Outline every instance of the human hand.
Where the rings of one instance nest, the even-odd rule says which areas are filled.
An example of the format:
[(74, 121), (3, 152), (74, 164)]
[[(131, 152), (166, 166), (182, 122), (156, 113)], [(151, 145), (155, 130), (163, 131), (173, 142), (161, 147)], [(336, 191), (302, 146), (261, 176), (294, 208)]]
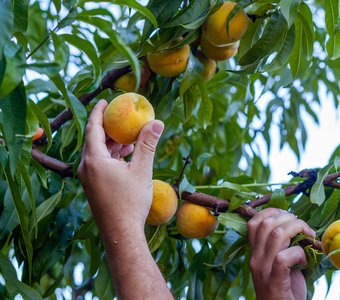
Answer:
[(269, 300), (273, 299), (278, 300), (294, 300), (306, 299), (306, 285), (304, 277), (300, 270), (291, 268), (295, 265), (307, 266), (307, 259), (303, 249), (299, 246), (289, 247), (292, 238), (301, 233), (315, 237), (315, 233), (304, 221), (297, 219), (294, 215), (283, 210), (272, 208), (268, 208), (257, 213), (252, 217), (248, 223), (248, 230), (249, 240), (252, 250), (250, 263), (257, 300)]
[[(118, 144), (111, 140), (106, 140), (105, 133), (103, 127), (103, 114), (107, 105), (106, 101), (101, 100), (94, 108), (89, 118), (86, 130), (86, 140), (81, 161), (78, 170), (78, 176), (82, 184), (89, 201), (92, 212), (103, 237), (108, 236), (112, 237), (112, 233), (127, 231), (142, 230), (152, 202), (152, 170), (154, 154), (156, 146), (164, 126), (161, 121), (152, 121), (146, 124), (141, 130), (135, 147), (132, 145), (124, 145)], [(120, 160), (120, 158), (126, 156), (134, 150), (131, 161), (127, 162)]]

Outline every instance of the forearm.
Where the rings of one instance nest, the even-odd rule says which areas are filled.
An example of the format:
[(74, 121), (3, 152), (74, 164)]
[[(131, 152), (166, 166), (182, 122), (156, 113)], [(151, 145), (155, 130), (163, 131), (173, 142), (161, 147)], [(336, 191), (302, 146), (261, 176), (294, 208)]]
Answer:
[(142, 229), (133, 230), (130, 226), (127, 230), (119, 229), (104, 237), (104, 243), (107, 254), (107, 258), (119, 299), (173, 299), (164, 279), (155, 262), (148, 248), (144, 233)]

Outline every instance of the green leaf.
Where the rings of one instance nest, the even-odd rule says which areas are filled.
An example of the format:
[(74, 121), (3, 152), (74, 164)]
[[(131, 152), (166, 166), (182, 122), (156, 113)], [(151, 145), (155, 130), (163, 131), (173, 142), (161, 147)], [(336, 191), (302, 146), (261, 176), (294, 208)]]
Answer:
[(149, 249), (151, 253), (152, 253), (158, 249), (161, 245), (167, 235), (167, 229), (165, 223), (164, 225), (154, 226), (149, 226), (151, 225), (146, 226), (146, 228), (145, 232), (148, 244)]
[(105, 258), (103, 258), (102, 262), (99, 268), (97, 278), (96, 276), (94, 287), (95, 295), (99, 297), (99, 299), (114, 299), (114, 291), (112, 285), (112, 278)]
[(18, 224), (19, 226), (19, 221), (16, 212), (15, 208), (14, 203), (11, 196), (10, 190), (11, 189), (7, 188), (4, 198), (4, 202), (3, 204), (4, 208), (0, 219), (0, 239), (1, 239), (7, 234), (13, 230)]
[(184, 110), (185, 120), (187, 121), (191, 118), (194, 111), (199, 101), (200, 97), (198, 85), (194, 85), (186, 91), (183, 96)]
[(88, 57), (91, 60), (94, 73), (94, 81), (99, 78), (101, 77), (101, 63), (97, 55), (97, 52), (94, 46), (87, 40), (81, 38), (81, 37), (74, 35), (68, 34), (64, 34), (60, 36), (63, 37), (67, 43), (68, 43), (79, 49), (81, 51), (85, 53)]
[(249, 199), (248, 195), (240, 193), (235, 193), (235, 194), (231, 196), (230, 203), (228, 207), (228, 211), (231, 212), (239, 207), (245, 203)]
[(179, 195), (180, 195), (185, 191), (191, 193), (195, 192), (195, 187), (190, 184), (185, 175), (184, 176), (180, 184), (179, 189)]
[(281, 48), (285, 36), (288, 29), (287, 24), (285, 19), (281, 13), (277, 12), (271, 16), (269, 21), (266, 26), (259, 40), (239, 59), (239, 64), (242, 66), (251, 65), (263, 58), (268, 56), (276, 50)]
[(198, 156), (196, 161), (197, 169), (200, 169), (201, 166), (214, 155), (210, 154), (212, 153), (203, 153)]
[(48, 182), (47, 172), (45, 168), (36, 161), (34, 159), (30, 161), (33, 167), (34, 167), (36, 171), (40, 182), (42, 186), (46, 189), (48, 188), (47, 180)]
[(36, 290), (29, 286), (18, 280), (15, 268), (14, 267), (6, 256), (1, 253), (0, 254), (0, 267), (1, 273), (4, 278), (6, 283), (6, 287), (11, 295), (14, 296), (18, 293), (25, 299), (34, 299), (38, 300), (43, 299), (42, 297)]
[(339, 48), (340, 42), (340, 30), (339, 30), (334, 33), (335, 34), (330, 35), (328, 42), (327, 40), (326, 48), (330, 59), (335, 60), (339, 58), (340, 56), (340, 46)]
[(65, 43), (63, 36), (59, 36), (53, 32), (51, 32), (50, 35), (53, 42), (54, 50), (54, 62), (58, 64), (59, 68), (62, 69), (66, 67), (69, 57), (69, 49)]
[(23, 240), (25, 245), (26, 253), (26, 257), (28, 264), (29, 279), (31, 277), (32, 268), (33, 250), (32, 243), (29, 231), (29, 214), (19, 192), (18, 183), (14, 177), (12, 177), (11, 173), (8, 167), (7, 167), (5, 172), (5, 176), (9, 186), (16, 212), (19, 222), (21, 230)]
[(9, 94), (21, 81), (25, 71), (25, 69), (23, 66), (25, 62), (25, 52), (23, 48), (13, 42), (8, 42), (4, 47), (4, 57), (6, 62), (6, 66), (3, 79), (0, 85), (0, 99), (5, 96)]
[(78, 15), (77, 19), (90, 24), (96, 27), (105, 33), (109, 38), (114, 47), (121, 53), (126, 57), (133, 71), (136, 78), (136, 88), (140, 87), (141, 74), (139, 62), (135, 54), (128, 45), (126, 45), (122, 39), (112, 27), (112, 23), (106, 20), (96, 17), (91, 17), (84, 15)]
[(90, 220), (87, 221), (83, 224), (81, 226), (74, 236), (74, 239), (79, 240), (85, 240), (90, 238), (94, 229), (96, 228), (96, 224), (93, 218), (91, 216)]
[(279, 208), (285, 210), (288, 208), (288, 205), (286, 197), (284, 191), (281, 189), (275, 189), (274, 192), (273, 192), (269, 202), (268, 203), (268, 207), (274, 207)]
[(37, 73), (41, 73), (45, 74), (49, 76), (53, 76), (59, 73), (60, 69), (60, 67), (58, 63), (52, 62), (37, 62), (35, 63), (34, 63), (23, 65), (27, 68), (36, 71)]
[(299, 3), (302, 1), (298, 0), (281, 0), (280, 3), (280, 5), (281, 11), (287, 22), (289, 27), (294, 23), (294, 20), (297, 13)]
[(10, 0), (4, 0), (0, 1), (0, 12), (1, 10), (0, 17), (0, 61), (2, 58), (2, 51), (5, 44), (10, 40), (13, 28), (13, 17), (12, 4)]
[(14, 31), (16, 31), (25, 32), (27, 28), (28, 24), (28, 9), (30, 0), (13, 0), (14, 21)]
[(301, 21), (303, 28), (304, 43), (303, 43), (305, 55), (307, 60), (311, 59), (313, 55), (314, 45), (314, 33), (313, 22), (312, 13), (310, 9), (305, 3), (301, 3), (299, 7), (299, 11), (298, 16)]
[[(210, 1), (208, 0), (195, 0), (197, 1), (192, 1), (178, 14), (173, 17), (173, 19), (168, 22), (163, 26), (161, 26), (165, 28), (169, 27), (182, 26), (186, 28), (188, 28), (195, 29), (200, 27), (200, 26), (204, 21), (209, 11), (210, 5)], [(195, 26), (189, 26), (189, 24), (195, 24)]]
[(21, 83), (8, 95), (0, 100), (0, 107), (2, 111), (2, 123), (1, 130), (5, 139), (5, 141), (9, 151), (9, 157), (11, 174), (14, 175), (16, 168), (19, 157), (20, 158), (22, 146), (24, 140), (23, 137), (25, 134), (26, 112), (26, 98), (25, 91), (23, 83)]
[(190, 55), (189, 58), (188, 64), (185, 71), (180, 83), (179, 96), (183, 96), (188, 89), (190, 89), (191, 86), (196, 83), (198, 79), (198, 75), (202, 73), (202, 68), (197, 68), (200, 64), (198, 63), (198, 59), (192, 55)]
[(121, 5), (126, 5), (130, 7), (135, 9), (143, 15), (152, 23), (154, 27), (158, 27), (158, 25), (157, 21), (155, 17), (152, 13), (147, 7), (143, 6), (136, 1), (134, 0), (114, 0), (113, 3)]
[(337, 24), (339, 16), (339, 4), (338, 0), (325, 0), (325, 17), (326, 29), (329, 35), (331, 36), (337, 29)]
[(239, 214), (235, 213), (225, 212), (227, 213), (221, 213), (218, 218), (218, 221), (223, 225), (229, 227), (233, 229), (241, 235), (244, 236), (246, 236), (248, 231), (247, 228), (247, 221), (242, 217)]
[(292, 76), (295, 78), (301, 76), (306, 70), (309, 64), (304, 53), (304, 44), (303, 27), (299, 18), (297, 18), (294, 25), (295, 31), (295, 39), (294, 46), (289, 60), (290, 68), (291, 66)]
[(290, 55), (293, 49), (295, 38), (295, 34), (294, 27), (291, 27), (288, 31), (286, 35), (285, 40), (281, 48), (278, 53), (269, 65), (264, 68), (264, 71), (272, 72), (277, 70), (280, 69), (287, 64)]
[[(150, 0), (152, 1), (148, 1), (148, 3), (147, 7), (156, 18), (158, 21), (159, 26), (163, 26), (168, 20), (176, 14), (182, 2), (182, 0), (174, 0), (170, 2), (164, 1)], [(147, 21), (146, 21), (143, 28), (142, 39), (143, 40), (147, 39), (150, 34), (154, 29), (154, 27), (151, 22)]]
[(58, 75), (51, 77), (52, 83), (53, 82), (63, 95), (68, 107), (71, 109), (74, 119), (76, 123), (77, 127), (78, 136), (76, 149), (73, 151), (76, 151), (80, 149), (82, 145), (84, 133), (84, 131), (87, 119), (87, 114), (86, 110), (84, 106), (71, 92), (67, 90), (62, 78), (59, 74)]
[(19, 170), (26, 187), (27, 192), (31, 209), (32, 211), (33, 218), (35, 231), (35, 238), (37, 238), (38, 231), (37, 224), (37, 218), (35, 202), (35, 198), (33, 192), (31, 180), (30, 175), (28, 171), (28, 168), (26, 168), (22, 161), (19, 161), (18, 166), (18, 170)]
[(328, 33), (329, 37), (329, 38), (326, 44), (326, 47), (329, 58), (334, 59), (334, 60), (340, 57), (340, 41), (339, 18), (339, 1), (335, 0), (325, 0), (325, 15), (326, 29)]
[(318, 171), (317, 179), (313, 186), (312, 186), (310, 194), (310, 198), (311, 202), (320, 206), (323, 203), (325, 199), (324, 185), (323, 182), (326, 177), (333, 166), (331, 163)]
[(211, 99), (210, 99), (206, 85), (202, 82), (199, 83), (199, 88), (201, 96), (201, 100), (198, 112), (198, 119), (203, 129), (206, 129), (211, 120), (213, 111), (213, 104)]
[(52, 143), (52, 133), (49, 121), (47, 117), (39, 107), (39, 106), (34, 103), (34, 102), (30, 100), (28, 103), (29, 106), (33, 111), (39, 122), (44, 130), (44, 132), (46, 136), (48, 142), (47, 146), (47, 150), (51, 147)]
[(334, 159), (334, 166), (336, 170), (337, 172), (340, 167), (340, 156), (336, 156)]
[[(41, 222), (41, 221), (52, 213), (58, 205), (59, 204), (62, 197), (64, 186), (64, 181), (63, 184), (59, 192), (53, 195), (47, 199), (36, 208), (37, 223)], [(31, 222), (31, 231), (32, 231), (34, 227), (33, 222)]]

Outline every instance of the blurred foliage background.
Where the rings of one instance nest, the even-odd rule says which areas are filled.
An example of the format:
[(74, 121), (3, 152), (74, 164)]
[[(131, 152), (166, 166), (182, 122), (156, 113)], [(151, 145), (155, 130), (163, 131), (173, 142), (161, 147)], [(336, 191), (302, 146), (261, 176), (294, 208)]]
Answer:
[[(204, 192), (230, 200), (234, 209), (246, 200), (274, 191), (267, 184), (271, 168), (262, 161), (271, 148), (270, 128), (276, 125), (280, 131), (280, 146), (288, 145), (299, 158), (309, 138), (301, 114), (309, 114), (317, 124), (319, 116), (311, 107), (320, 103), (320, 86), (325, 87), (327, 101), (334, 102), (334, 111), (339, 109), (340, 48), (339, 17), (339, 2), (335, 0), (316, 1), (240, 0), (237, 7), (245, 10), (249, 16), (248, 30), (241, 40), (238, 54), (232, 59), (218, 62), (218, 71), (211, 80), (205, 81), (202, 75), (202, 64), (196, 56), (202, 23), (223, 1), (205, 0), (96, 1), (72, 0), (1, 0), (0, 7), (0, 251), (0, 299), (11, 299), (19, 293), (25, 299), (56, 299), (56, 288), (66, 288), (73, 298), (87, 294), (97, 296), (101, 299), (111, 299), (115, 296), (97, 229), (89, 211), (87, 201), (76, 176), (63, 176), (45, 167), (32, 157), (32, 147), (71, 166), (74, 174), (80, 159), (88, 114), (97, 100), (103, 98), (109, 101), (122, 92), (114, 88), (114, 82), (106, 84), (87, 106), (77, 100), (101, 86), (101, 79), (112, 70), (130, 66), (138, 87), (146, 68), (144, 56), (149, 52), (159, 50), (170, 42), (183, 38), (176, 47), (186, 44), (192, 45), (187, 71), (176, 77), (164, 77), (152, 73), (139, 92), (145, 95), (154, 106), (156, 117), (164, 121), (166, 128), (156, 153), (154, 177), (173, 183), (183, 165), (182, 157), (191, 153), (193, 162), (185, 174), (181, 189), (193, 191), (196, 186), (203, 186)], [(220, 226), (208, 239), (188, 240), (178, 234), (174, 220), (167, 225), (145, 228), (150, 248), (176, 298), (199, 299), (255, 299), (248, 262), (249, 256), (245, 219), (231, 211), (220, 215)], [(322, 181), (317, 182), (309, 197), (303, 193), (285, 198), (279, 188), (268, 205), (288, 209), (315, 229), (319, 236), (332, 221), (340, 218), (339, 190), (323, 187)], [(310, 299), (313, 294), (313, 282), (323, 274), (331, 281), (334, 269), (328, 261), (317, 256), (311, 268), (306, 271)], [(327, 165), (318, 173), (324, 176), (340, 168), (339, 146)], [(72, 111), (74, 117), (57, 128), (51, 128), (50, 122), (66, 108)], [(40, 125), (44, 130), (47, 142), (32, 143), (32, 137)], [(81, 280), (75, 280), (74, 271), (80, 262), (83, 266)], [(260, 109), (259, 101), (266, 101), (265, 109)], [(21, 274), (19, 280), (15, 267), (17, 263)], [(311, 261), (316, 252), (310, 251)], [(294, 178), (291, 183), (301, 180)]]

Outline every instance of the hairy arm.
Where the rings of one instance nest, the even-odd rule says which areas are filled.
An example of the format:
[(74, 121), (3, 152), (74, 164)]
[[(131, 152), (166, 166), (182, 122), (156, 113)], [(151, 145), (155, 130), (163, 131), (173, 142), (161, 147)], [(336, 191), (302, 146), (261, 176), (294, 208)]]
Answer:
[[(86, 131), (86, 143), (84, 148), (81, 162), (78, 169), (78, 175), (90, 204), (91, 210), (100, 232), (106, 251), (107, 259), (119, 299), (173, 299), (164, 279), (148, 248), (144, 232), (144, 226), (152, 201), (152, 168), (155, 149), (164, 125), (159, 121), (152, 121), (145, 125), (139, 134), (136, 146), (118, 144), (111, 140), (107, 140), (103, 127), (103, 114), (107, 105), (106, 101), (100, 101), (94, 108), (89, 119)], [(133, 152), (131, 163), (119, 159)]]

